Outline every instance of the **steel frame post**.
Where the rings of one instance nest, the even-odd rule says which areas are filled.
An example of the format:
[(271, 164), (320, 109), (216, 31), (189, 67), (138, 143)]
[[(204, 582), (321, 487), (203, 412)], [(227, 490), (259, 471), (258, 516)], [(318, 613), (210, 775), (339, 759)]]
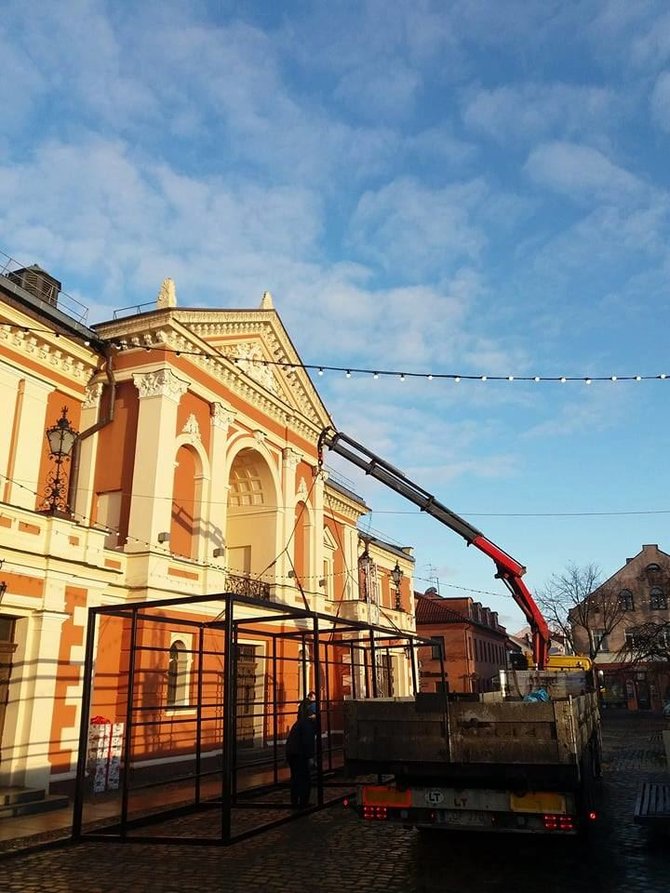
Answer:
[(97, 618), (97, 611), (91, 607), (88, 614), (84, 664), (83, 669), (83, 681), (81, 707), (79, 742), (77, 761), (75, 795), (73, 809), (72, 837), (75, 841), (81, 838), (84, 800), (84, 789), (86, 781), (86, 770), (93, 676), (93, 669), (95, 634)]
[(120, 828), (120, 835), (122, 840), (127, 839), (127, 830), (130, 764), (132, 752), (134, 683), (136, 655), (136, 642), (138, 611), (136, 607), (131, 607), (131, 628), (126, 711), (126, 719), (123, 755), (123, 773), (121, 807)]
[(222, 794), (221, 835), (223, 843), (229, 843), (231, 838), (231, 822), (232, 768), (233, 764), (232, 753), (235, 741), (234, 734), (234, 722), (235, 700), (233, 695), (234, 675), (234, 652), (233, 601), (231, 597), (227, 596), (226, 601), (224, 631), (224, 706)]

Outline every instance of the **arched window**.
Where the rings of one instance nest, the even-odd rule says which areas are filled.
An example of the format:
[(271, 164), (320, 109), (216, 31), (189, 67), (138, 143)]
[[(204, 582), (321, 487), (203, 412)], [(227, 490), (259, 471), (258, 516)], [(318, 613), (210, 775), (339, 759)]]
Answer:
[(667, 609), (667, 598), (663, 591), (660, 587), (652, 587), (650, 591), (650, 610), (662, 610)]
[(620, 606), (623, 611), (634, 611), (634, 600), (632, 592), (629, 590), (625, 589), (620, 592), (619, 599)]
[(169, 653), (166, 706), (171, 709), (188, 705), (188, 667), (186, 647), (182, 640), (176, 640), (170, 645)]

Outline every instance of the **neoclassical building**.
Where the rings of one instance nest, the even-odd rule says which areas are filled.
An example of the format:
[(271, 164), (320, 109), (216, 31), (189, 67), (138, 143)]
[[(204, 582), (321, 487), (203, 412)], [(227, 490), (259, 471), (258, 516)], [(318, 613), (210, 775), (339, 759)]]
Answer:
[[(367, 510), (365, 502), (321, 469), (317, 447), (320, 432), (333, 423), (266, 292), (257, 310), (178, 308), (173, 281), (165, 280), (154, 305), (90, 327), (55, 279), (39, 268), (8, 263), (0, 277), (0, 395), (5, 423), (0, 427), (0, 693), (0, 784), (43, 788), (72, 778), (77, 757), (86, 623), (88, 608), (233, 591), (328, 615), (384, 624), (411, 633), (414, 629), (411, 551), (374, 541), (373, 559), (356, 526)], [(197, 695), (188, 689), (189, 635), (165, 623), (150, 644), (155, 700), (167, 710), (192, 706)], [(262, 698), (268, 672), (256, 644), (250, 641), (240, 652), (238, 671), (250, 698)], [(411, 681), (408, 667), (395, 655), (387, 659), (385, 685), (395, 694), (406, 694)], [(123, 629), (107, 640), (98, 666), (115, 666), (111, 680), (123, 678)], [(115, 695), (111, 681), (105, 695), (98, 685), (94, 710), (115, 723)], [(52, 450), (45, 433), (76, 432), (69, 456)], [(332, 682), (331, 697), (352, 692)], [(365, 585), (361, 585), (359, 558), (365, 553)], [(259, 723), (248, 734), (263, 737), (268, 731)], [(390, 576), (393, 568), (403, 571), (399, 587)], [(306, 694), (286, 686), (287, 698)], [(180, 746), (188, 752), (188, 725)], [(160, 760), (161, 745), (154, 742), (153, 757)]]

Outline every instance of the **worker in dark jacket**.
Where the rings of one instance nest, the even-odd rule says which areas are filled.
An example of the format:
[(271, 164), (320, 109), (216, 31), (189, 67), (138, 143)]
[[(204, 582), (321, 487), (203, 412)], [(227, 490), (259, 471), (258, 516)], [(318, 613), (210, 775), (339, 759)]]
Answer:
[(306, 698), (301, 704), (298, 711), (298, 718), (290, 730), (286, 743), (286, 755), (290, 770), (290, 791), (292, 808), (300, 809), (309, 806), (309, 800), (311, 784), (310, 773), (310, 762), (313, 758), (315, 753), (316, 723), (316, 705)]

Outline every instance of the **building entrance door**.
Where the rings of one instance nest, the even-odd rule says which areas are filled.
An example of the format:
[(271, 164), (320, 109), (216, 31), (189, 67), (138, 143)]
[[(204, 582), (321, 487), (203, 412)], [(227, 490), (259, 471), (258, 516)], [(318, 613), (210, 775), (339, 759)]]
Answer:
[(243, 748), (251, 748), (254, 744), (255, 727), (257, 671), (256, 646), (245, 644), (238, 646), (237, 657), (237, 677), (236, 728), (237, 746)]
[(9, 689), (12, 667), (13, 655), (18, 645), (14, 641), (15, 618), (1, 616), (0, 621), (0, 767), (2, 763), (2, 749), (5, 717), (9, 694)]
[(639, 710), (651, 710), (651, 701), (649, 684), (647, 678), (638, 678), (636, 682), (637, 702)]

